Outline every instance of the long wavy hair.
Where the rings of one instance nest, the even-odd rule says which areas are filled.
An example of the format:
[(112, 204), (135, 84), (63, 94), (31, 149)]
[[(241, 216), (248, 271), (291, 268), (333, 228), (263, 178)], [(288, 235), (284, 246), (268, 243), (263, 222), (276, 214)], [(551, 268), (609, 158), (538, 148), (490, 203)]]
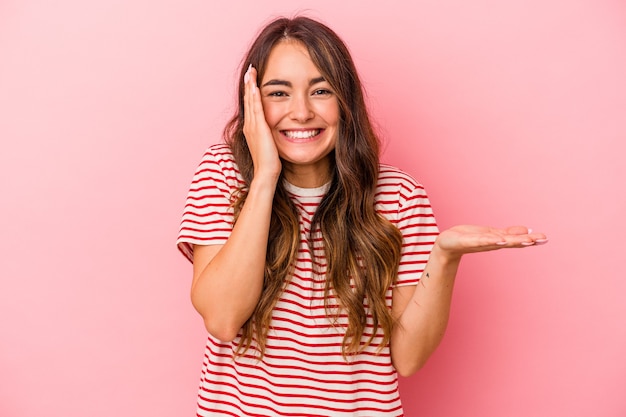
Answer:
[[(331, 154), (331, 183), (314, 216), (308, 243), (313, 246), (313, 232), (320, 230), (326, 262), (326, 272), (324, 293), (326, 314), (335, 318), (335, 324), (341, 312), (348, 318), (342, 349), (344, 357), (364, 350), (382, 330), (382, 338), (379, 349), (389, 343), (393, 321), (392, 314), (385, 301), (387, 291), (397, 276), (402, 240), (399, 230), (375, 210), (375, 197), (379, 168), (379, 141), (368, 115), (362, 86), (348, 48), (335, 32), (323, 24), (307, 17), (299, 16), (292, 19), (280, 18), (268, 24), (260, 33), (250, 48), (242, 63), (238, 92), (238, 109), (224, 129), (224, 139), (231, 149), (246, 184), (234, 198), (235, 220), (246, 200), (248, 187), (253, 177), (253, 162), (243, 133), (244, 115), (244, 74), (250, 63), (258, 70), (258, 80), (262, 80), (272, 48), (278, 43), (286, 40), (299, 42), (306, 47), (313, 62), (332, 88), (339, 102), (340, 118), (336, 148)], [(273, 201), (264, 275), (264, 288), (260, 299), (252, 315), (244, 325), (237, 353), (244, 354), (255, 342), (255, 348), (263, 355), (273, 310), (292, 274), (300, 242), (298, 214), (280, 178)], [(373, 322), (374, 333), (365, 335), (368, 314)], [(338, 308), (330, 304), (331, 294), (337, 298)]]

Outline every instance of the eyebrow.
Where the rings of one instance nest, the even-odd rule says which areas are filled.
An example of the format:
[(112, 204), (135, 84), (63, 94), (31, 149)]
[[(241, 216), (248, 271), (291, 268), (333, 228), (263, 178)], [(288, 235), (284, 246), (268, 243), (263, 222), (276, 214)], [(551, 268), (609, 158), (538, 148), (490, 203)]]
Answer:
[[(262, 87), (269, 86), (281, 86), (292, 87), (292, 83), (286, 80), (272, 79), (263, 84)], [(309, 82), (309, 86), (312, 86), (318, 83), (326, 81), (326, 80), (323, 76), (319, 76), (321, 77), (314, 78)]]

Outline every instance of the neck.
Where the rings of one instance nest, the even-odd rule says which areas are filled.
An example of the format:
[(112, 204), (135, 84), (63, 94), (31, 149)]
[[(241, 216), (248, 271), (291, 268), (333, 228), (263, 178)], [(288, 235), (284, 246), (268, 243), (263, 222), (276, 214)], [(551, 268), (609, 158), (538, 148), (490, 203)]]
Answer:
[(283, 163), (283, 170), (285, 179), (290, 183), (301, 188), (315, 188), (320, 187), (327, 183), (331, 180), (331, 172), (328, 166), (323, 169), (319, 167), (295, 166)]

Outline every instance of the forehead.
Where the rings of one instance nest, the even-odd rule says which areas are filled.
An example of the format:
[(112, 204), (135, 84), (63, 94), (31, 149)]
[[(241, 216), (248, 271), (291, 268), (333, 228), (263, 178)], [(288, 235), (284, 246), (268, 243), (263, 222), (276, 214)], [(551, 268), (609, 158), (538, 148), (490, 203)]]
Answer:
[(265, 80), (277, 78), (282, 79), (303, 77), (308, 79), (315, 78), (320, 76), (320, 71), (313, 62), (305, 45), (300, 42), (288, 39), (280, 42), (273, 47), (269, 55), (263, 78)]

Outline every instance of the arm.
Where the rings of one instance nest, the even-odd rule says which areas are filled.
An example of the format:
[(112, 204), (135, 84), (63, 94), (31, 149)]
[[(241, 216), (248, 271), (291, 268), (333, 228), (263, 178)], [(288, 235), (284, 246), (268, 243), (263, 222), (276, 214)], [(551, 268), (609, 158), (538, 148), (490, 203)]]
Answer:
[(463, 254), (510, 248), (518, 248), (547, 243), (546, 235), (539, 233), (530, 233), (526, 227), (513, 227), (506, 229), (498, 229), (476, 226), (457, 226), (441, 233), (437, 239), (418, 285), (394, 288), (392, 312), (396, 320), (391, 337), (391, 350), (392, 362), (401, 376), (409, 376), (421, 368), (442, 340), (448, 321), (455, 278)]
[(244, 133), (254, 162), (255, 172), (248, 191), (248, 195), (229, 238), (225, 245), (209, 246), (194, 245), (193, 279), (191, 293), (192, 304), (204, 319), (205, 326), (210, 334), (222, 341), (233, 340), (243, 325), (253, 312), (262, 293), (266, 251), (274, 192), (282, 166), (268, 126), (265, 120), (259, 92), (255, 82), (256, 72), (253, 68), (246, 75), (244, 103), (245, 118)]
[(271, 183), (262, 183), (253, 181), (250, 187), (249, 194), (231, 234), (225, 245), (207, 246), (194, 245), (193, 280), (191, 294), (192, 303), (203, 318), (208, 332), (218, 339), (224, 341), (231, 341), (245, 322), (252, 314), (262, 292), (266, 250), (274, 187)]

